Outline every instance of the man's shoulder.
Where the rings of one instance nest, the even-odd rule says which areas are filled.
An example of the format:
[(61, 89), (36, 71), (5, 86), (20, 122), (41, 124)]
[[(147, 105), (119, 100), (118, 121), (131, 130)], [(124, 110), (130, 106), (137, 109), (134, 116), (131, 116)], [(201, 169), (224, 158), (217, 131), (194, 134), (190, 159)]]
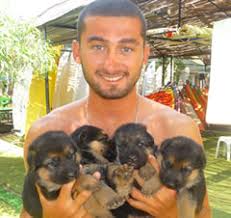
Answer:
[(146, 108), (149, 108), (147, 114), (147, 116), (143, 119), (145, 120), (149, 130), (157, 140), (159, 142), (167, 138), (176, 136), (180, 135), (189, 137), (194, 139), (201, 143), (201, 140), (199, 130), (197, 124), (188, 116), (184, 114), (180, 113), (173, 109), (167, 106), (160, 104), (156, 102), (152, 102), (148, 101), (148, 104)]
[(65, 132), (69, 133), (73, 130), (74, 126), (78, 126), (79, 122), (79, 116), (81, 108), (81, 102), (73, 102), (75, 103), (68, 104), (52, 111), (48, 114), (39, 119), (33, 123), (29, 130), (28, 134), (34, 133), (38, 133), (41, 134), (47, 131), (57, 130), (61, 130)]
[(145, 99), (146, 108), (148, 108), (148, 113), (150, 117), (153, 117), (153, 120), (157, 121), (157, 120), (164, 124), (168, 124), (170, 122), (177, 125), (177, 124), (181, 125), (185, 123), (186, 124), (194, 123), (193, 122), (193, 120), (188, 116), (184, 114), (178, 112), (172, 108), (170, 108), (170, 107), (148, 99), (147, 100)]

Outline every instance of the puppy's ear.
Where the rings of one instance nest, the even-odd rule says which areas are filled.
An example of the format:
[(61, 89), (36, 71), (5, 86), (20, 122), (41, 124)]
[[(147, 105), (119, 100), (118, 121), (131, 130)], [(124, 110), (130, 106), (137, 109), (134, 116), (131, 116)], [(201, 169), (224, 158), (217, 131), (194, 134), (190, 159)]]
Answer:
[(82, 143), (86, 141), (87, 137), (87, 130), (83, 130), (79, 132), (78, 130), (74, 132), (74, 134), (73, 132), (71, 136), (78, 146), (81, 146)]
[(35, 149), (34, 149), (32, 145), (29, 147), (28, 155), (27, 160), (27, 162), (29, 167), (29, 171), (34, 171), (36, 168), (36, 153), (37, 153)]
[(165, 153), (166, 148), (170, 145), (171, 141), (171, 139), (167, 139), (163, 141), (160, 146), (159, 151), (162, 155)]
[(200, 147), (200, 151), (197, 157), (196, 164), (197, 162), (198, 167), (202, 169), (205, 168), (206, 164), (206, 157), (205, 152), (202, 146), (203, 145), (197, 145)]
[(74, 139), (71, 139), (71, 142), (75, 152), (75, 157), (76, 163), (78, 163), (79, 164), (82, 158), (81, 155), (80, 149)]

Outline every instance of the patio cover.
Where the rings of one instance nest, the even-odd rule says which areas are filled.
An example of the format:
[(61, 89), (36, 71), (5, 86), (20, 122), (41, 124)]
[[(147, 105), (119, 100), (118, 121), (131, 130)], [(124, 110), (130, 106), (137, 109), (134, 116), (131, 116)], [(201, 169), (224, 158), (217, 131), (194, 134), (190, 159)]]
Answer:
[[(149, 33), (151, 29), (152, 34), (148, 34), (148, 40), (152, 48), (151, 57), (176, 56), (190, 56), (210, 54), (211, 46), (211, 40), (206, 41), (196, 38), (190, 39), (186, 38), (177, 40), (164, 37), (163, 33), (171, 29), (175, 29), (184, 25), (185, 24), (195, 25), (203, 27), (212, 27), (214, 22), (230, 17), (231, 17), (231, 0), (131, 0), (138, 5), (143, 12), (147, 20)], [(94, 0), (67, 0), (50, 8), (49, 8), (38, 16), (36, 23), (41, 30), (45, 30), (48, 38), (55, 44), (64, 44), (71, 43), (72, 39), (76, 39), (77, 28), (76, 30), (76, 24), (79, 13), (83, 7)]]

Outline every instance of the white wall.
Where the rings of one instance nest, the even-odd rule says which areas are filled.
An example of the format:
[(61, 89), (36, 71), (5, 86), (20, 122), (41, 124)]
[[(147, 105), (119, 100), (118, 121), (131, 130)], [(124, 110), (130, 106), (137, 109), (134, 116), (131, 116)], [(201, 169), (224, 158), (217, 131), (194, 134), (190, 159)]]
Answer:
[(208, 124), (227, 125), (231, 125), (231, 18), (221, 21), (215, 23), (213, 32), (212, 45), (211, 69), (210, 76), (210, 85), (208, 99), (208, 107), (207, 109), (206, 120)]

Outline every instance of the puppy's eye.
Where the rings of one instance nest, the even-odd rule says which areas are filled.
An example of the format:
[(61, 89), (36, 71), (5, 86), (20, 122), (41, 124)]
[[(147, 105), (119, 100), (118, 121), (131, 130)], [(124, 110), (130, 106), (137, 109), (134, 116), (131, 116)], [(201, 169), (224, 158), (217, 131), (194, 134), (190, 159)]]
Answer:
[(60, 159), (59, 157), (54, 157), (51, 159), (50, 160), (47, 165), (49, 166), (47, 167), (57, 167), (59, 165)]
[(192, 169), (191, 167), (185, 167), (180, 170), (184, 173), (191, 173)]
[(143, 142), (139, 142), (138, 145), (140, 147), (145, 147), (145, 143)]
[(105, 134), (101, 134), (103, 135), (100, 135), (98, 139), (99, 141), (103, 141), (108, 140), (108, 136)]
[(53, 168), (58, 166), (58, 161), (54, 160), (51, 160), (47, 165), (48, 167)]

